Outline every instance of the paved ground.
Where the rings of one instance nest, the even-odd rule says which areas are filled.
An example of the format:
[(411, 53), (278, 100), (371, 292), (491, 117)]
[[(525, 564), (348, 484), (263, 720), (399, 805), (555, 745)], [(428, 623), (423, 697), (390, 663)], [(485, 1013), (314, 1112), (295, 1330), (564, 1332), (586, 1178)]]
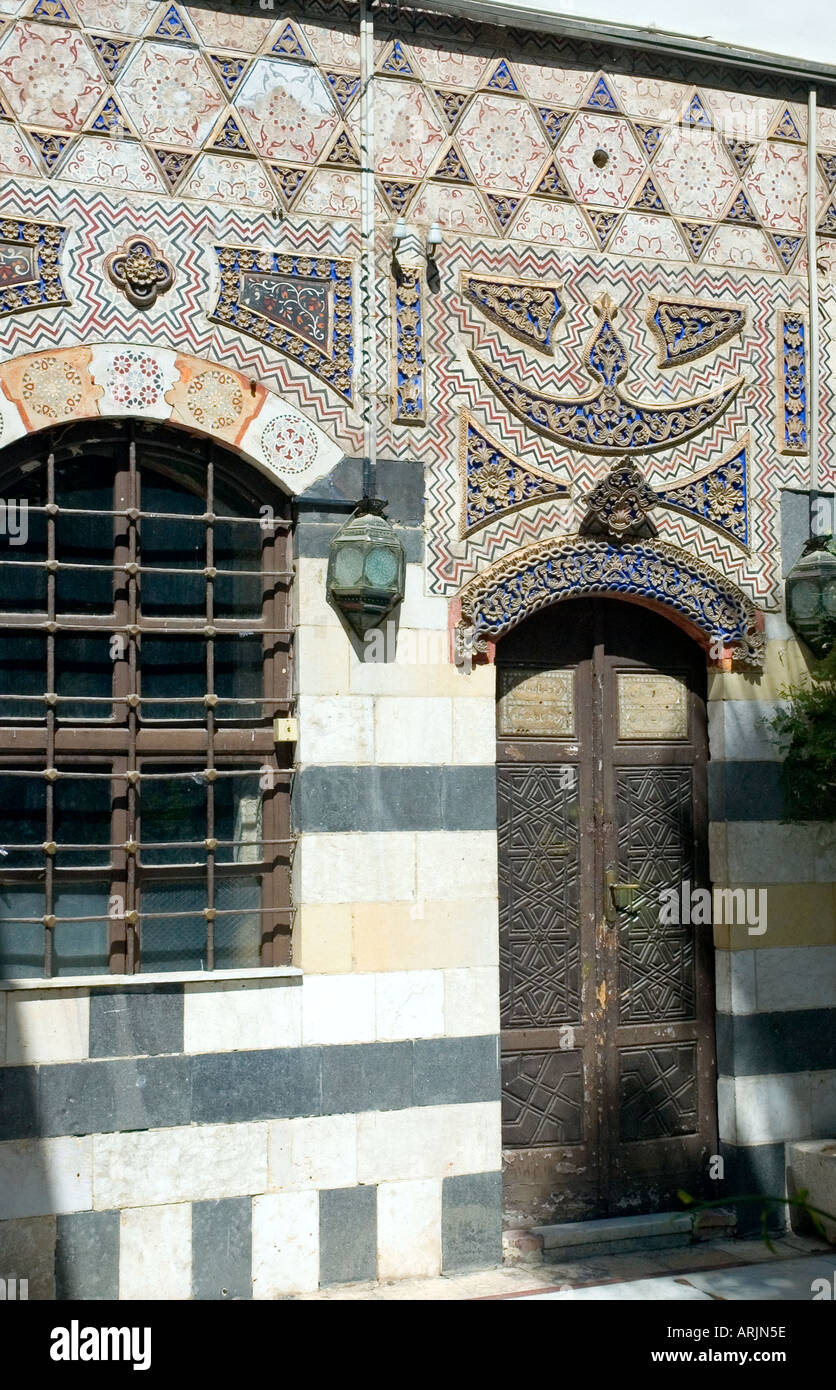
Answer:
[(303, 1300), (461, 1300), (509, 1298), (570, 1300), (582, 1299), (689, 1300), (707, 1301), (715, 1298), (765, 1300), (811, 1300), (813, 1278), (828, 1278), (833, 1290), (836, 1271), (836, 1249), (817, 1239), (788, 1235), (774, 1241), (774, 1254), (759, 1240), (718, 1240), (679, 1249), (596, 1257), (559, 1265), (509, 1266), (435, 1278), (333, 1286), (296, 1297)]

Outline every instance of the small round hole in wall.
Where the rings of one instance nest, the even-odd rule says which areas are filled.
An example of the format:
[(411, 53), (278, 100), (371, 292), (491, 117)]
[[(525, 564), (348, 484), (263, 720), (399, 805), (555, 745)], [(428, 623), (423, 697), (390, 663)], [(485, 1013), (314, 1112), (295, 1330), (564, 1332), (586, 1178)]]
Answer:
[(609, 162), (610, 157), (608, 151), (602, 148), (597, 148), (592, 155), (592, 162), (597, 168), (602, 169), (606, 167)]

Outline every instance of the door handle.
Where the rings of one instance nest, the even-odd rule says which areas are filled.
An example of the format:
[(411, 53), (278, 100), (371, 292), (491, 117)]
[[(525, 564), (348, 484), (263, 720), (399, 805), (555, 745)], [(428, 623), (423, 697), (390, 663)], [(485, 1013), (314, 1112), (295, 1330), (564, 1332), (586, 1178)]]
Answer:
[(637, 882), (618, 882), (616, 877), (617, 871), (613, 865), (609, 865), (605, 871), (604, 878), (604, 896), (605, 918), (609, 926), (613, 926), (617, 920), (618, 911), (634, 912), (634, 902), (641, 888), (641, 884)]

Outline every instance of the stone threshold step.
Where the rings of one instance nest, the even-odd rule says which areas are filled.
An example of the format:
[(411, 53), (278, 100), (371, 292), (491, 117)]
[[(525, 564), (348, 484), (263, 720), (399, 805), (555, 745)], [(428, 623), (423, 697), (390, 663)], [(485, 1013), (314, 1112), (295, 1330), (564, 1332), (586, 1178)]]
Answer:
[(704, 1213), (701, 1219), (699, 1232), (694, 1236), (690, 1214), (682, 1212), (668, 1212), (537, 1226), (524, 1230), (504, 1231), (503, 1244), (506, 1258), (511, 1262), (536, 1262), (557, 1263), (596, 1256), (676, 1248), (691, 1245), (695, 1239), (714, 1237), (733, 1230), (736, 1221), (732, 1214), (714, 1210), (708, 1224)]

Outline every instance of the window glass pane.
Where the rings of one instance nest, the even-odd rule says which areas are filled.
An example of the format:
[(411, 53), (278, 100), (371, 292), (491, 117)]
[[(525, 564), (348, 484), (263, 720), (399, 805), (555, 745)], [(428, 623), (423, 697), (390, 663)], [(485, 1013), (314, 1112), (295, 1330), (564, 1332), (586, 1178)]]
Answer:
[[(43, 868), (45, 858), (42, 846), (46, 838), (46, 781), (41, 777), (0, 775), (0, 876), (4, 869)], [(11, 844), (32, 844), (32, 850), (13, 850), (6, 847)]]
[[(141, 565), (187, 570), (202, 569), (206, 566), (206, 525), (201, 522), (171, 519), (155, 520), (145, 517), (141, 522)], [(201, 574), (142, 574), (141, 581), (141, 608), (145, 616), (176, 613), (185, 616), (205, 613), (205, 577)], [(204, 499), (157, 474), (145, 471), (142, 478), (142, 511), (194, 516), (202, 514), (206, 508)]]
[(4, 484), (0, 509), (0, 611), (15, 612), (46, 611), (47, 576), (45, 569), (34, 566), (6, 563), (12, 561), (43, 562), (46, 558), (46, 517), (44, 512), (31, 510), (46, 503), (46, 470), (38, 465), (35, 470)]
[(262, 549), (264, 534), (259, 526), (217, 522), (214, 527), (214, 566), (219, 570), (255, 570), (257, 574), (230, 576), (221, 574), (214, 580), (214, 615), (220, 617), (260, 617), (262, 608)]
[[(92, 635), (66, 633), (55, 636), (55, 649), (56, 692), (62, 696), (110, 697), (112, 693), (113, 661), (111, 657), (110, 634)], [(109, 700), (103, 703), (101, 699), (91, 701), (80, 698), (60, 702), (57, 708), (60, 720), (109, 719), (113, 708)]]
[[(198, 970), (206, 968), (206, 921), (202, 914), (206, 904), (206, 887), (204, 879), (194, 879), (171, 883), (145, 883), (142, 892), (141, 952), (143, 971)], [(186, 912), (187, 916), (166, 918), (155, 914)]]
[[(111, 861), (110, 841), (111, 837), (111, 784), (109, 778), (83, 778), (73, 779), (61, 777), (55, 784), (54, 803), (54, 838), (59, 847), (55, 864), (60, 868), (80, 866), (108, 866)], [(62, 850), (62, 843), (83, 844), (97, 847), (87, 850)]]
[(61, 918), (97, 917), (101, 920), (87, 922), (75, 921), (59, 921), (53, 931), (53, 975), (106, 974), (109, 970), (108, 951), (108, 885), (103, 883), (57, 890), (55, 897), (55, 916)]
[(183, 697), (203, 696), (206, 692), (206, 643), (201, 637), (153, 637), (145, 635), (142, 640), (141, 653), (142, 697), (171, 697), (158, 704), (144, 704), (141, 712), (144, 720), (205, 720), (205, 707), (201, 704), (182, 704)]
[(220, 699), (216, 711), (218, 717), (239, 721), (260, 718), (264, 707), (260, 700), (252, 698), (263, 694), (263, 658), (261, 637), (256, 633), (216, 639), (214, 646), (215, 672), (214, 688), (217, 695), (246, 700), (244, 704), (227, 704)]
[[(0, 719), (7, 720), (34, 719), (43, 722), (46, 710), (42, 697), (46, 693), (46, 638), (17, 631), (12, 633), (0, 633), (0, 697)], [(36, 695), (41, 697), (39, 701), (8, 698), (15, 695)]]
[[(113, 463), (104, 457), (83, 463), (69, 462), (56, 467), (56, 497), (59, 507), (85, 510), (93, 514), (85, 516), (66, 516), (59, 513), (56, 519), (56, 558), (63, 564), (83, 564), (109, 567), (113, 564), (114, 518), (106, 514), (114, 508)], [(96, 569), (87, 570), (59, 570), (57, 575), (56, 608), (58, 612), (88, 612), (107, 613), (112, 611), (114, 582), (112, 569)]]
[(207, 837), (205, 778), (197, 771), (187, 777), (154, 780), (148, 775), (152, 772), (183, 771), (182, 766), (152, 767), (145, 763), (142, 769), (140, 818), (142, 848), (140, 852), (142, 864), (157, 865), (178, 863), (203, 864), (206, 850), (199, 848), (144, 849), (148, 843), (202, 841)]
[(219, 841), (228, 840), (243, 842), (232, 846), (219, 846), (216, 855), (216, 862), (257, 863), (262, 857), (262, 793), (259, 783), (259, 774), (255, 772), (251, 775), (219, 778), (215, 784), (215, 836)]
[(258, 910), (261, 896), (259, 878), (217, 878), (215, 889), (215, 904), (218, 911), (236, 909), (235, 914), (217, 916), (214, 925), (215, 969), (240, 969), (258, 966), (260, 962), (261, 915)]
[(13, 920), (19, 918), (42, 917), (45, 911), (43, 890), (36, 887), (20, 887), (0, 886), (0, 978), (13, 979), (44, 975), (44, 948), (45, 928), (40, 922), (30, 923)]

